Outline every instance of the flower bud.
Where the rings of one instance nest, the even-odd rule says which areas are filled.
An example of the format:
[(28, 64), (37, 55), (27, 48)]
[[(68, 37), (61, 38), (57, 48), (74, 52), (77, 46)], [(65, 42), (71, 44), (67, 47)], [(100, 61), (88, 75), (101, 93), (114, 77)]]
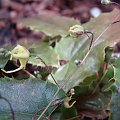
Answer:
[(106, 5), (110, 4), (112, 2), (109, 0), (101, 0), (101, 4)]
[(70, 26), (69, 32), (70, 36), (74, 37), (78, 37), (78, 36), (83, 34), (84, 32), (84, 28), (80, 25), (75, 25), (71, 27)]

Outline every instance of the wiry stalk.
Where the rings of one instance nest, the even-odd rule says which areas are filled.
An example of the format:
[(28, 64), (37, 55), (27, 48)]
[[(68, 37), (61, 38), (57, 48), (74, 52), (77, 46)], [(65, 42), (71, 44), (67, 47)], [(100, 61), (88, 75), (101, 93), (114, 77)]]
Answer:
[[(60, 90), (61, 89), (66, 85), (68, 80), (72, 77), (73, 73), (72, 76), (71, 74), (67, 80), (65, 80), (65, 81), (63, 85), (64, 86), (62, 86), (59, 88), (58, 89), (54, 95), (51, 101), (46, 107), (37, 120), (40, 120), (44, 114), (50, 106), (55, 99)], [(110, 24), (109, 23), (109, 27), (108, 25), (105, 30), (97, 37), (95, 41), (97, 41), (109, 28), (112, 24)], [(84, 57), (82, 61), (85, 61), (90, 52), (92, 48), (86, 53), (85, 58)], [(75, 69), (74, 74), (76, 73), (78, 68), (76, 68), (76, 71)], [(118, 14), (117, 17), (116, 16), (115, 20), (120, 16)], [(82, 62), (81, 62), (80, 65), (84, 63)], [(112, 22), (113, 23), (115, 21)], [(69, 82), (70, 82), (70, 81), (69, 80)]]

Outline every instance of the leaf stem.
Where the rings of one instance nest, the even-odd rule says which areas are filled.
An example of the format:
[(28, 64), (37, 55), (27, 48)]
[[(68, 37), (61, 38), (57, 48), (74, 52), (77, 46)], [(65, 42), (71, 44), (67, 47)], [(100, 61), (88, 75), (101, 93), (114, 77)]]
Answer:
[[(40, 120), (44, 114), (50, 106), (59, 92), (60, 90), (61, 89), (65, 86), (68, 81), (66, 81), (68, 80), (72, 77), (73, 74), (71, 74), (69, 78), (64, 82), (63, 86), (62, 86), (59, 88), (58, 89), (54, 95), (51, 101), (46, 107), (37, 120)], [(97, 41), (109, 28), (112, 24), (109, 24), (103, 32), (97, 37), (95, 41)], [(86, 53), (86, 54), (81, 63), (80, 62), (80, 66), (85, 60), (89, 54), (92, 48)], [(115, 18), (116, 20), (119, 16), (118, 14), (117, 17)], [(78, 68), (74, 71), (75, 72), (76, 72)], [(112, 23), (113, 23), (113, 22), (112, 21)], [(70, 82), (71, 81), (69, 81), (69, 82)]]
[[(44, 110), (46, 108), (42, 108), (44, 109), (41, 109), (36, 112), (32, 118), (32, 120), (36, 120), (35, 119), (39, 112)], [(64, 101), (60, 101), (60, 102), (54, 104), (49, 107), (51, 107), (58, 106)], [(56, 100), (55, 99), (55, 101), (56, 101)]]
[(37, 120), (40, 120), (44, 114), (51, 105), (52, 103), (55, 99), (61, 88), (62, 87), (58, 88), (58, 89), (54, 95), (51, 101), (43, 111), (40, 116), (39, 116)]
[(94, 34), (93, 33), (89, 31), (85, 31), (85, 33), (88, 37), (88, 34), (92, 34), (90, 35), (92, 36), (89, 48), (89, 51), (91, 49), (94, 38)]
[[(60, 87), (56, 80), (51, 72), (47, 69), (48, 73), (49, 73), (56, 84), (59, 88), (60, 88)], [(38, 57), (36, 58), (40, 59), (43, 64), (47, 67), (47, 65), (42, 58)]]
[(95, 93), (98, 87), (101, 83), (105, 76), (108, 71), (108, 69), (105, 69), (104, 73), (103, 74), (103, 75), (95, 88), (92, 93), (92, 95)]

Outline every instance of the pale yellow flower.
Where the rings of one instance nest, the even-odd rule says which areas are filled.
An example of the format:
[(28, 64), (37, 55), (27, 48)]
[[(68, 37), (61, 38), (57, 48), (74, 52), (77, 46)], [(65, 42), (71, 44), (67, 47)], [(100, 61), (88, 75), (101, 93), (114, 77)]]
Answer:
[(2, 69), (3, 72), (8, 73), (12, 73), (18, 71), (22, 69), (25, 69), (27, 63), (29, 59), (30, 54), (28, 50), (24, 47), (20, 45), (17, 45), (13, 50), (8, 52), (11, 56), (10, 55), (10, 60), (12, 60), (14, 58), (19, 60), (20, 62), (20, 67), (14, 70), (8, 71), (6, 71)]
[(66, 97), (64, 100), (64, 107), (66, 108), (70, 108), (74, 105), (76, 101), (72, 102), (71, 105), (69, 103), (72, 98), (72, 94), (70, 97)]

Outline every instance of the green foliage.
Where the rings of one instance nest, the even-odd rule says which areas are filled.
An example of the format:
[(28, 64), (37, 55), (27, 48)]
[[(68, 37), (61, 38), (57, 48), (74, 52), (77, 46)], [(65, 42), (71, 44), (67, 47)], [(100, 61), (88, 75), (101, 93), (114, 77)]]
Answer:
[[(41, 31), (52, 38), (57, 36), (61, 36), (54, 46), (50, 46), (47, 41), (43, 41), (39, 43), (30, 43), (24, 44), (30, 52), (30, 57), (28, 63), (39, 66), (45, 66), (43, 62), (39, 59), (35, 57), (40, 57), (48, 66), (55, 67), (56, 70), (52, 71), (54, 77), (58, 84), (61, 88), (55, 98), (56, 99), (64, 100), (65, 94), (69, 96), (71, 87), (75, 90), (69, 103), (76, 101), (73, 107), (69, 108), (65, 108), (62, 101), (61, 103), (62, 105), (57, 109), (61, 109), (57, 113), (59, 117), (52, 115), (53, 119), (68, 119), (73, 117), (77, 120), (77, 116), (80, 114), (83, 118), (84, 114), (88, 117), (93, 118), (103, 119), (109, 117), (106, 110), (108, 110), (112, 95), (112, 91), (111, 90), (115, 83), (120, 81), (119, 70), (120, 72), (120, 59), (115, 60), (114, 68), (110, 63), (111, 57), (113, 50), (108, 47), (119, 41), (119, 37), (120, 29), (119, 30), (120, 23), (112, 24), (111, 19), (115, 17), (119, 12), (119, 10), (116, 10), (111, 13), (103, 14), (99, 17), (94, 19), (82, 26), (87, 30), (93, 32), (94, 36), (94, 40), (91, 48), (89, 51), (90, 38), (85, 35), (80, 36), (76, 38), (69, 35), (69, 27), (79, 23), (78, 21), (70, 18), (54, 16), (50, 17), (45, 15), (36, 16), (31, 18), (26, 18), (18, 22), (20, 22), (34, 30)], [(43, 110), (50, 102), (58, 89), (55, 82), (51, 76), (48, 71), (49, 76), (44, 79), (37, 78), (35, 79), (31, 78), (31, 77), (26, 80), (19, 81), (12, 78), (0, 78), (0, 91), (1, 95), (8, 99), (12, 106), (15, 113), (15, 118), (18, 120), (30, 120), (34, 116), (35, 112), (41, 109), (37, 117), (41, 114)], [(48, 116), (52, 114), (56, 114), (57, 104), (53, 107), (49, 107), (45, 113), (42, 117), (43, 120)], [(4, 101), (0, 100), (0, 114), (4, 115), (9, 109), (8, 105)], [(5, 55), (1, 54), (1, 68), (3, 68), (6, 62)], [(60, 65), (60, 60), (66, 61), (66, 64)], [(109, 23), (112, 25), (108, 27)], [(78, 61), (78, 63), (75, 62)]]
[(70, 108), (66, 108), (63, 106), (61, 106), (61, 120), (63, 120), (70, 119), (70, 118), (74, 120), (78, 120), (77, 116), (78, 114), (76, 108), (74, 106)]
[(115, 62), (115, 76), (116, 82), (120, 84), (120, 58), (118, 58)]
[(48, 66), (58, 67), (59, 65), (59, 55), (56, 51), (56, 50), (52, 48), (52, 47), (47, 44), (49, 43), (41, 43), (43, 42), (36, 44), (30, 47), (29, 50), (31, 54), (30, 58), (28, 62), (34, 65), (41, 66), (46, 66), (40, 61), (42, 60), (35, 58), (38, 57), (42, 58), (43, 62), (44, 60), (45, 62)]
[(8, 51), (3, 48), (1, 48), (0, 51), (0, 68), (3, 68), (9, 59), (9, 56), (7, 54)]
[(109, 120), (119, 120), (120, 118), (120, 113), (119, 115), (120, 111), (120, 93), (115, 93), (114, 95), (113, 93), (112, 99), (111, 108), (112, 112), (111, 110), (111, 115)]
[[(1, 78), (0, 81), (0, 92), (2, 95), (3, 96), (7, 98), (11, 104), (15, 113), (15, 118), (18, 120), (22, 120), (20, 119), (24, 118), (27, 120), (33, 119), (32, 118), (33, 116), (36, 111), (41, 110), (39, 113), (39, 115), (51, 100), (53, 96), (57, 89), (57, 86), (53, 85), (53, 84), (46, 81), (45, 82), (39, 79), (31, 79), (19, 81), (13, 80), (15, 79), (11, 80), (7, 78)], [(11, 109), (9, 107), (8, 105), (5, 101), (1, 99), (0, 102), (0, 113), (3, 114)], [(49, 109), (44, 116), (44, 117), (51, 114), (54, 109), (56, 108), (55, 106), (50, 108)], [(57, 96), (56, 99), (59, 99), (64, 97), (64, 92), (61, 90)]]
[(72, 19), (74, 18), (70, 18), (58, 16), (51, 16), (47, 14), (48, 15), (44, 14), (40, 14), (42, 15), (31, 17), (32, 18), (28, 18), (18, 21), (21, 22), (26, 26), (30, 27), (33, 30), (37, 31), (41, 31), (45, 33), (50, 36), (55, 36), (59, 35), (64, 36), (68, 34), (69, 27), (70, 27), (76, 24), (79, 24), (79, 21), (77, 20)]
[[(78, 67), (75, 65), (75, 61), (78, 60), (83, 60), (85, 56), (88, 51), (89, 46), (90, 42), (89, 38), (86, 36), (81, 36), (78, 38), (73, 38), (69, 36), (63, 37), (59, 43), (57, 43), (55, 48), (58, 53), (59, 53), (61, 61), (62, 60), (67, 60), (71, 61), (69, 63), (65, 65), (60, 67), (54, 75), (56, 80), (61, 82), (62, 81), (66, 81), (67, 83), (65, 87), (65, 89), (67, 92), (70, 88), (75, 86), (82, 82), (85, 78), (90, 76), (94, 74), (98, 70), (100, 66), (104, 61), (105, 56), (105, 52), (104, 50), (108, 45), (112, 45), (115, 41), (113, 41), (113, 39), (116, 40), (119, 38), (118, 31), (118, 25), (115, 25), (110, 28), (112, 30), (109, 30), (105, 33), (104, 33), (100, 39), (97, 39), (98, 35), (100, 35), (101, 32), (102, 34), (103, 29), (101, 28), (101, 24), (105, 30), (105, 26), (109, 26), (107, 25), (112, 21), (107, 19), (110, 18), (116, 14), (116, 11), (112, 12), (114, 13), (110, 13), (106, 15), (102, 15), (95, 20), (92, 20), (86, 24), (84, 24), (85, 28), (87, 25), (87, 29), (89, 29), (92, 31), (98, 31), (94, 33), (95, 39), (92, 50), (90, 52), (85, 60), (83, 64), (80, 65), (80, 67)], [(116, 30), (113, 32), (112, 28), (117, 29), (117, 32)], [(54, 81), (50, 78), (49, 79), (50, 81)], [(116, 35), (114, 38), (112, 37), (115, 35)], [(62, 76), (62, 80), (61, 78), (60, 76)], [(71, 76), (72, 73), (72, 78)], [(106, 19), (108, 20), (105, 20)]]

